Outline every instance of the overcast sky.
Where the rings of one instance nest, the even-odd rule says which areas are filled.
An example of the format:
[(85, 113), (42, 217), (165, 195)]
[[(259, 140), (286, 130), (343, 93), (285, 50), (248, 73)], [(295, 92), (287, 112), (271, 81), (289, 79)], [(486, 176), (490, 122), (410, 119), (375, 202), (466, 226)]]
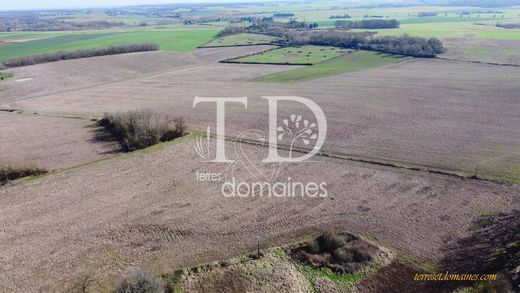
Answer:
[(252, 2), (245, 0), (201, 0), (87, 0), (75, 0), (70, 1), (62, 0), (0, 0), (0, 10), (16, 10), (60, 8), (83, 8), (100, 7), (125, 6), (147, 4), (183, 3), (197, 3), (220, 2)]

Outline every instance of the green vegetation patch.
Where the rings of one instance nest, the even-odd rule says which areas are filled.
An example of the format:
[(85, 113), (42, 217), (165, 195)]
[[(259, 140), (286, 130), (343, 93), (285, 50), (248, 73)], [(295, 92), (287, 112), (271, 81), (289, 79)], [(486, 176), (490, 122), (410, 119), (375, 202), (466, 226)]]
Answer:
[(14, 73), (10, 72), (0, 72), (0, 81), (1, 81), (14, 77)]
[(199, 46), (208, 42), (218, 33), (219, 29), (190, 29), (188, 30), (153, 30), (147, 31), (141, 30), (121, 32), (110, 32), (96, 33), (88, 32), (82, 33), (74, 32), (69, 34), (31, 41), (15, 43), (0, 47), (0, 55), (2, 60), (31, 55), (61, 51), (73, 51), (82, 49), (99, 48), (104, 48), (112, 46), (127, 44), (148, 43), (159, 44), (161, 50), (166, 51), (178, 51), (183, 52), (192, 50)]
[(316, 292), (316, 284), (318, 279), (327, 279), (332, 282), (343, 285), (353, 284), (357, 283), (365, 278), (365, 273), (343, 274), (334, 272), (328, 268), (324, 268), (307, 265), (303, 265), (298, 268), (301, 273), (306, 277), (312, 290)]
[(233, 35), (218, 38), (205, 45), (204, 47), (237, 46), (250, 45), (269, 44), (273, 43), (277, 41), (276, 37), (265, 35), (259, 34), (245, 33)]
[(335, 47), (319, 46), (307, 45), (309, 46), (295, 47), (288, 47), (271, 50), (234, 60), (234, 61), (248, 63), (257, 63), (280, 64), (315, 64), (350, 52), (352, 51)]
[(366, 51), (357, 51), (352, 53), (340, 56), (308, 67), (295, 69), (272, 74), (254, 79), (254, 81), (265, 82), (294, 82), (305, 81), (329, 76), (339, 74), (357, 71), (384, 66), (390, 64), (403, 60), (406, 57)]

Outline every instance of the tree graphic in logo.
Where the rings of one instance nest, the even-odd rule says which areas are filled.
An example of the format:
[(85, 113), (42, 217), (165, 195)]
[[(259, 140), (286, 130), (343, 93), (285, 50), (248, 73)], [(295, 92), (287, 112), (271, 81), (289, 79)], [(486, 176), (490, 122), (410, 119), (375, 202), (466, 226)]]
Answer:
[(291, 114), (289, 118), (282, 121), (282, 125), (277, 128), (278, 133), (279, 133), (277, 137), (279, 141), (286, 139), (290, 141), (289, 158), (292, 158), (292, 154), (293, 150), (295, 144), (300, 140), (302, 141), (304, 145), (309, 145), (311, 141), (317, 140), (317, 133), (315, 130), (316, 124), (312, 123), (305, 119), (300, 115)]

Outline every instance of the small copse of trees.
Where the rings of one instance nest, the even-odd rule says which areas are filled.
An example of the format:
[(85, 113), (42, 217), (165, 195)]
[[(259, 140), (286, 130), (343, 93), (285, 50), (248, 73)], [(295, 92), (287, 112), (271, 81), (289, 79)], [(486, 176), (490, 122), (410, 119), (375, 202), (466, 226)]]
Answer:
[(419, 12), (418, 15), (418, 17), (431, 17), (436, 16), (439, 14), (436, 12)]
[(440, 40), (434, 38), (426, 39), (426, 38), (405, 35), (401, 36), (382, 36), (369, 39), (366, 43), (362, 44), (361, 48), (364, 49), (378, 51), (391, 54), (396, 54), (410, 56), (431, 58), (436, 56), (436, 54), (443, 53), (445, 50)]
[(186, 124), (183, 118), (173, 118), (167, 115), (147, 110), (140, 110), (121, 113), (105, 113), (104, 117), (97, 123), (105, 128), (115, 139), (120, 145), (122, 150), (126, 152), (144, 148), (158, 143), (175, 139), (184, 135), (186, 131)]
[(155, 44), (132, 44), (128, 45), (112, 46), (107, 48), (93, 49), (85, 49), (73, 51), (64, 51), (20, 57), (4, 61), (0, 68), (5, 67), (17, 67), (37, 64), (64, 60), (75, 59), (99, 56), (122, 54), (135, 52), (154, 51), (159, 50), (159, 45)]
[(420, 37), (414, 37), (406, 35), (400, 36), (377, 36), (373, 33), (369, 32), (363, 32), (357, 33), (353, 32), (335, 31), (331, 30), (327, 31), (322, 31), (300, 32), (296, 31), (288, 32), (283, 39), (284, 45), (291, 46), (313, 45), (328, 46), (333, 46), (343, 48), (371, 50), (391, 54), (428, 58), (432, 58), (445, 51), (441, 41), (435, 38), (428, 39)]

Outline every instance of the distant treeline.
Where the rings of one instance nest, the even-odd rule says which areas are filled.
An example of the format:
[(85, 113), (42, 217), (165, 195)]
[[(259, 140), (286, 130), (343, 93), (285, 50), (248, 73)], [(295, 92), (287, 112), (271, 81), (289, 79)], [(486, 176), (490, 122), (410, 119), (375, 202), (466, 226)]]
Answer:
[(242, 33), (260, 33), (275, 36), (279, 38), (279, 43), (286, 46), (319, 45), (345, 48), (370, 50), (393, 54), (427, 58), (431, 58), (445, 51), (441, 41), (435, 38), (428, 39), (420, 37), (414, 37), (406, 35), (400, 36), (377, 36), (371, 32), (355, 32), (335, 30), (314, 30), (305, 25), (293, 23), (254, 23), (247, 27), (240, 26), (232, 26), (227, 28), (220, 32), (220, 36)]
[(418, 15), (418, 17), (431, 17), (436, 16), (439, 14), (436, 12), (419, 12)]
[(520, 0), (421, 0), (420, 3), (428, 5), (454, 6), (461, 6), (482, 7), (505, 7), (516, 6), (520, 5)]
[(295, 14), (293, 13), (275, 13), (274, 12), (273, 17), (282, 18), (294, 17)]
[(349, 19), (352, 17), (348, 14), (344, 14), (342, 15), (333, 15), (328, 18), (330, 19)]
[(37, 64), (64, 60), (75, 59), (99, 56), (122, 54), (135, 52), (154, 51), (159, 50), (159, 45), (155, 44), (129, 44), (131, 45), (110, 46), (112, 47), (97, 49), (85, 49), (74, 51), (62, 51), (58, 52), (27, 56), (11, 59), (0, 63), (0, 68), (11, 67), (17, 67)]
[(244, 33), (254, 33), (265, 34), (279, 37), (283, 37), (285, 33), (289, 30), (295, 29), (302, 30), (312, 29), (318, 27), (318, 23), (311, 23), (309, 24), (304, 21), (302, 22), (291, 20), (288, 22), (274, 22), (270, 19), (267, 21), (259, 21), (253, 22), (248, 26), (229, 26), (219, 32), (217, 36), (220, 37), (237, 34)]
[(0, 14), (0, 32), (23, 31), (64, 31), (77, 30), (100, 29), (104, 29), (125, 26), (124, 22), (117, 22), (101, 20), (97, 21), (75, 22), (71, 22), (62, 20), (50, 19), (42, 19), (30, 12), (24, 13), (16, 13), (16, 12), (11, 15)]
[(392, 19), (388, 20), (382, 19), (366, 19), (368, 20), (354, 21), (337, 20), (335, 23), (336, 28), (347, 29), (380, 29), (395, 28), (399, 28), (400, 24), (398, 20)]
[(520, 23), (497, 23), (496, 26), (501, 28), (510, 29), (520, 29)]
[(247, 16), (245, 17), (241, 17), (237, 20), (231, 20), (230, 22), (234, 23), (247, 22), (251, 23), (258, 22), (274, 22), (274, 21), (273, 17), (259, 17), (251, 16)]

